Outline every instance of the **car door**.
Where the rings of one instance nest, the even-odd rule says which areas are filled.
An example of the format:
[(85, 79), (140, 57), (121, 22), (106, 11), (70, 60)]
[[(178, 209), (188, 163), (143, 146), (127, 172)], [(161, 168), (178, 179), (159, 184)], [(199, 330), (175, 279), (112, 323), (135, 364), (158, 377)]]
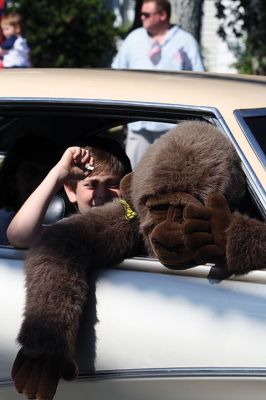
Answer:
[[(160, 264), (157, 260), (145, 257), (137, 257), (125, 261), (114, 268), (106, 268), (91, 284), (89, 299), (82, 318), (77, 346), (77, 357), (81, 371), (78, 379), (70, 383), (59, 383), (56, 399), (106, 399), (150, 399), (221, 399), (233, 397), (237, 399), (264, 398), (266, 386), (265, 350), (266, 328), (265, 321), (266, 271), (254, 271), (245, 276), (221, 280), (214, 278), (213, 265), (197, 265), (188, 269), (169, 269)], [(42, 117), (48, 124), (62, 124), (64, 133), (71, 142), (72, 136), (89, 124), (96, 132), (124, 125), (131, 121), (143, 119), (176, 123), (183, 120), (197, 119), (206, 120), (219, 126), (225, 133), (220, 113), (212, 108), (149, 104), (111, 102), (107, 104), (100, 102), (77, 104), (49, 100), (49, 102), (26, 104), (21, 103), (9, 105), (9, 111), (3, 110), (1, 114), (19, 118), (22, 109), (26, 112), (28, 124), (35, 123)], [(10, 377), (10, 370), (18, 348), (15, 339), (21, 323), (25, 296), (23, 262), (26, 252), (8, 247), (1, 247), (0, 252), (1, 317), (4, 323), (1, 329), (1, 352), (0, 361), (1, 365), (0, 396), (6, 399), (21, 398), (15, 393)], [(78, 127), (76, 131), (66, 129), (71, 123)], [(76, 125), (78, 118), (80, 125)]]

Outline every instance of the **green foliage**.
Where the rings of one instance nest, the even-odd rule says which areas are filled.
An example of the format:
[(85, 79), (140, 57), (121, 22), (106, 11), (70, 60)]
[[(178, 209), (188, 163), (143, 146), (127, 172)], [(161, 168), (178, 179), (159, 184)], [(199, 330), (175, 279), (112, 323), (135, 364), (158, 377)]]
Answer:
[(22, 16), (24, 21), (23, 30), (24, 35), (27, 39), (31, 48), (31, 56), (34, 67), (108, 67), (116, 50), (115, 46), (116, 30), (113, 25), (114, 19), (114, 15), (107, 11), (103, 5), (101, 0), (75, 0), (69, 1), (55, 0), (57, 1), (43, 0), (34, 1), (30, 0), (18, 0), (17, 2), (7, 1), (7, 11), (18, 11)]
[[(222, 1), (216, 1), (217, 15), (221, 22), (219, 32), (220, 36), (224, 38), (235, 54), (238, 60), (236, 64), (235, 64), (240, 73), (244, 73), (266, 75), (266, 46), (265, 42), (266, 34), (266, 0), (232, 0), (231, 3), (224, 5)], [(234, 39), (236, 38), (241, 39), (243, 45), (236, 45)]]

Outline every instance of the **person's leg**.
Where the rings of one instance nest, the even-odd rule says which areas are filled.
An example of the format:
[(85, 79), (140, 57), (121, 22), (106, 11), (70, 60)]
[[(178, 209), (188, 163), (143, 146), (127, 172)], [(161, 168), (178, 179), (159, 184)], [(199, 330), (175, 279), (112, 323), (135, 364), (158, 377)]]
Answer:
[(128, 129), (127, 135), (126, 148), (126, 152), (131, 162), (132, 168), (133, 169), (135, 168), (137, 164), (140, 160), (153, 141), (152, 132), (151, 132), (144, 130), (138, 131), (138, 132)]

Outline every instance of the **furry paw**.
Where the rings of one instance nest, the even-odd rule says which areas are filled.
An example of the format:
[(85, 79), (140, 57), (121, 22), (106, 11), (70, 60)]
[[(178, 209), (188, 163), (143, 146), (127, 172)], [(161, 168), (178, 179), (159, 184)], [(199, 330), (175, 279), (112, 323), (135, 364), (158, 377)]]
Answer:
[(207, 206), (198, 206), (193, 204), (189, 204), (185, 207), (183, 215), (184, 217), (184, 241), (187, 247), (193, 251), (195, 261), (200, 263), (213, 262), (218, 265), (222, 266), (226, 268), (225, 252), (226, 250), (226, 231), (231, 222), (232, 218), (231, 212), (224, 196), (220, 193), (214, 193), (209, 196)]
[(29, 399), (48, 400), (52, 400), (56, 392), (57, 386), (60, 378), (67, 380), (74, 380), (78, 374), (78, 367), (74, 360), (68, 356), (41, 356), (37, 358), (31, 358), (23, 354), (23, 347), (18, 353), (14, 362), (11, 375), (17, 391), (24, 394)]

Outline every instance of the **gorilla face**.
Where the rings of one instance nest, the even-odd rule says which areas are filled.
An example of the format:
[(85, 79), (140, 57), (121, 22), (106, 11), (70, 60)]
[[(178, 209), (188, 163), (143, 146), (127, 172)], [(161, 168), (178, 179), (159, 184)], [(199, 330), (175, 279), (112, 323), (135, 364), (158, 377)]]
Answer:
[(141, 229), (146, 239), (146, 243), (154, 255), (156, 257), (164, 264), (168, 266), (178, 265), (191, 262), (193, 261), (191, 251), (187, 249), (184, 243), (183, 222), (183, 209), (188, 203), (192, 203), (196, 205), (201, 205), (200, 201), (196, 199), (188, 193), (180, 192), (175, 192), (162, 195), (149, 197), (146, 201), (145, 206), (143, 208)]

